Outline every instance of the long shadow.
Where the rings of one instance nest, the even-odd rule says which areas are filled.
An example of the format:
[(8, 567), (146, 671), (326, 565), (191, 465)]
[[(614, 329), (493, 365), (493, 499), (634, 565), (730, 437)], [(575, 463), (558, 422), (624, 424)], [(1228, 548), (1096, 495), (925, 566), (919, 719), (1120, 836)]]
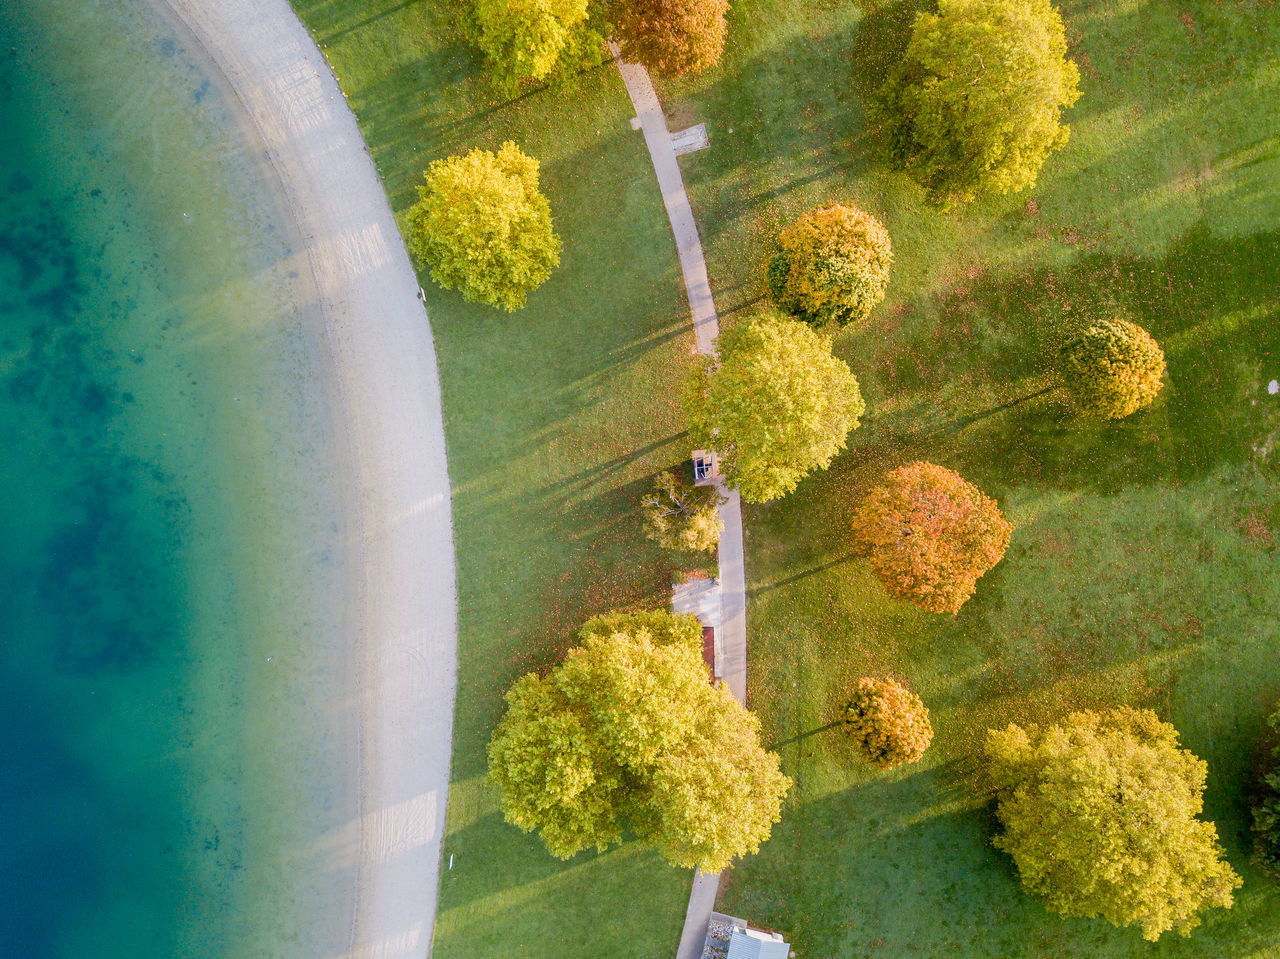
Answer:
[[(542, 488), (539, 492), (546, 493), (585, 489), (608, 480), (615, 473), (651, 453), (664, 448), (688, 436), (687, 431), (658, 439), (629, 452), (568, 475), (557, 481)], [(682, 449), (676, 459), (687, 459), (688, 452)], [(640, 482), (652, 482), (653, 477), (648, 477)]]
[[(1006, 311), (1016, 320), (1005, 331), (1014, 336), (1029, 330), (1052, 331), (1028, 351), (1030, 363), (1002, 362), (1016, 374), (1032, 374), (1074, 325), (1093, 317), (1121, 313), (1150, 331), (1165, 350), (1168, 373), (1165, 389), (1151, 408), (1115, 423), (1098, 423), (1067, 416), (1045, 404), (1033, 404), (1012, 413), (1018, 443), (996, 435), (990, 452), (1007, 460), (1013, 474), (1048, 476), (1058, 486), (1112, 492), (1132, 482), (1183, 481), (1203, 477), (1222, 465), (1254, 457), (1253, 444), (1278, 424), (1274, 409), (1265, 400), (1265, 384), (1280, 359), (1280, 230), (1243, 237), (1216, 237), (1202, 221), (1172, 244), (1165, 255), (1155, 260), (1127, 254), (1087, 254), (1066, 270), (1042, 268), (1027, 277), (979, 282), (973, 295), (989, 315)], [(995, 361), (1018, 347), (1012, 336)]]
[(341, 28), (316, 39), (323, 45), (329, 44), (380, 20), (385, 17), (421, 2), (424, 0), (401, 0), (401, 2), (372, 14), (360, 20)]
[(831, 730), (843, 724), (843, 720), (835, 720), (824, 725), (793, 736), (766, 747), (770, 751), (777, 751), (791, 745), (795, 745), (812, 737)]
[[(1164, 255), (1154, 258), (1124, 253), (1085, 253), (1067, 267), (1044, 267), (1016, 274), (985, 275), (939, 296), (914, 316), (914, 328), (886, 342), (861, 331), (839, 346), (857, 366), (875, 355), (875, 380), (899, 400), (897, 411), (872, 418), (850, 437), (850, 449), (832, 469), (886, 443), (898, 445), (901, 458), (959, 458), (1002, 486), (1039, 485), (1112, 493), (1131, 483), (1190, 480), (1255, 456), (1253, 445), (1280, 425), (1264, 389), (1280, 359), (1280, 230), (1241, 237), (1216, 237), (1203, 221), (1172, 243)], [(1048, 395), (1056, 349), (1074, 330), (1092, 318), (1123, 315), (1149, 330), (1165, 350), (1168, 373), (1163, 391), (1151, 407), (1117, 422), (1101, 422), (1074, 415), (1062, 397)], [(968, 391), (955, 389), (958, 383), (980, 384), (982, 394), (1013, 395), (1013, 400), (969, 407)]]
[(760, 596), (796, 583), (831, 568), (841, 565), (846, 562), (857, 557), (858, 553), (850, 552), (835, 557), (826, 561), (806, 568), (800, 572), (777, 581), (755, 586), (748, 589), (749, 596)]

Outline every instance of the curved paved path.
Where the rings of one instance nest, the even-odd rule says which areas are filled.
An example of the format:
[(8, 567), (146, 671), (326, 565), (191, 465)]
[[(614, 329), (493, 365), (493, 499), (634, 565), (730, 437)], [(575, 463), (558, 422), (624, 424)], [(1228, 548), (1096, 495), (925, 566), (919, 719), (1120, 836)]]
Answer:
[(456, 665), (456, 597), (450, 503), (438, 377), (430, 330), (411, 265), (365, 144), (327, 63), (285, 0), (162, 0), (190, 29), (228, 79), (275, 168), (307, 248), (330, 364), (329, 390), (337, 408), (347, 539), (343, 567), (352, 572), (344, 600), (345, 627), (352, 649), (353, 696), (360, 702), (360, 815), (330, 839), (335, 868), (353, 875), (352, 933), (343, 957), (423, 957), (430, 951), (448, 784)]
[[(676, 243), (693, 319), (698, 352), (714, 356), (714, 341), (720, 331), (700, 240), (661, 105), (645, 67), (622, 62), (616, 44), (611, 48), (643, 131)], [(725, 527), (718, 550), (722, 605), (721, 627), (718, 632), (721, 672), (735, 698), (746, 704), (746, 609), (743, 531), (739, 494), (720, 483), (719, 490), (726, 499), (719, 512)], [(720, 875), (697, 872), (695, 877), (676, 959), (696, 959), (702, 954), (709, 919), (714, 906)]]

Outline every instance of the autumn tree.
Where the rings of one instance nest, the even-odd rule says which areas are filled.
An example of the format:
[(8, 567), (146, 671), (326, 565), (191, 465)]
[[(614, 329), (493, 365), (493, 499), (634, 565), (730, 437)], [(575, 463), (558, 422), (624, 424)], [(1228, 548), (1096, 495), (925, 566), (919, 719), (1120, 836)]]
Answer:
[(1043, 900), (1049, 911), (1072, 917), (1102, 917), (1118, 926), (1139, 926), (1144, 938), (1153, 941), (1171, 928), (1186, 936), (1200, 921), (1199, 912), (1212, 907), (1230, 907), (1241, 881), (1224, 859), (1213, 823), (1196, 818), (1202, 810), (1207, 765), (1178, 744), (1178, 733), (1150, 711), (1127, 709), (1072, 713), (1060, 724), (990, 731), (984, 749), (998, 791), (997, 815), (1005, 830), (993, 843), (1014, 858), (1025, 891)]
[(646, 534), (666, 549), (696, 552), (713, 551), (717, 548), (724, 525), (719, 515), (718, 508), (724, 500), (713, 486), (699, 486), (679, 477), (673, 471), (665, 471), (659, 475), (652, 489), (642, 498)]
[(1082, 413), (1105, 419), (1120, 419), (1150, 404), (1161, 389), (1165, 366), (1163, 351), (1147, 331), (1133, 323), (1119, 319), (1108, 319), (1093, 323), (1066, 342), (1059, 351), (1059, 369), (1062, 380)]
[(905, 763), (914, 763), (921, 758), (931, 742), (933, 734), (928, 711), (919, 697), (895, 681), (865, 677), (859, 680), (855, 693), (842, 712), (845, 728), (865, 758), (877, 766), (887, 769)]
[(778, 236), (778, 250), (767, 263), (766, 280), (771, 299), (781, 309), (817, 326), (831, 321), (841, 325), (860, 323), (867, 318), (873, 307), (883, 300), (887, 289), (892, 253), (888, 232), (878, 219), (852, 206), (835, 204), (811, 209)]
[(430, 267), (433, 280), (446, 289), (459, 289), (465, 298), (512, 311), (524, 305), (528, 293), (544, 283), (558, 263), (562, 243), (553, 230), (548, 200), (539, 190), (539, 163), (508, 141), (495, 153), (481, 149), (433, 162), (424, 175), (427, 184), (418, 188), (420, 199), (408, 212), (409, 247)]
[(565, 859), (590, 846), (601, 850), (631, 834), (655, 846), (670, 864), (717, 873), (736, 857), (755, 852), (779, 819), (782, 799), (792, 782), (780, 772), (778, 756), (760, 746), (758, 720), (724, 688), (710, 685), (701, 655), (701, 630), (694, 616), (654, 612), (600, 616), (583, 626), (580, 644), (546, 675), (528, 674), (506, 693), (507, 710), (488, 746), (490, 781), (498, 787), (505, 819), (526, 831), (537, 830), (550, 853)]
[(1048, 155), (1065, 144), (1070, 130), (1060, 122), (1061, 113), (1078, 100), (1078, 69), (1066, 56), (1066, 38), (1060, 14), (1047, 0), (939, 0), (937, 13), (918, 13), (903, 60), (881, 88), (879, 114), (885, 124), (891, 156), (939, 202), (946, 205), (985, 194), (1003, 194), (1033, 186)]
[(717, 339), (718, 357), (705, 359), (692, 375), (684, 400), (694, 444), (716, 450), (727, 485), (737, 488), (746, 502), (764, 502), (787, 494), (813, 469), (825, 468), (845, 444), (848, 433), (857, 426), (865, 407), (855, 378), (845, 363), (832, 355), (830, 340), (799, 321), (769, 314), (733, 326)]
[(620, 0), (610, 11), (624, 60), (641, 64), (657, 73), (670, 76), (700, 72), (718, 63), (725, 41), (728, 0)]
[(1268, 719), (1272, 744), (1269, 751), (1269, 757), (1253, 807), (1254, 829), (1256, 835), (1255, 857), (1259, 864), (1274, 876), (1280, 877), (1280, 709)]
[(548, 78), (564, 64), (577, 64), (584, 60), (599, 62), (603, 37), (590, 26), (588, 0), (473, 0), (470, 28), (473, 41), (484, 55), (492, 77), (501, 86), (514, 88), (524, 81), (539, 81)]
[(956, 613), (974, 592), (978, 579), (1000, 561), (1008, 545), (1013, 527), (1002, 516), (997, 503), (953, 471), (929, 462), (915, 462), (889, 472), (880, 485), (869, 492), (853, 516), (853, 541), (869, 558), (871, 570), (891, 594), (933, 612)]

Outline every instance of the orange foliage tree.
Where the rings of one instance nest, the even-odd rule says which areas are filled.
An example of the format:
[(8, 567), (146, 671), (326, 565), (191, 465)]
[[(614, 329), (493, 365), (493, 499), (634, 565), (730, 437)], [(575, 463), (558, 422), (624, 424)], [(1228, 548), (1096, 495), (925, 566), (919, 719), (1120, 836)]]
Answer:
[(624, 60), (641, 64), (653, 71), (666, 76), (700, 72), (714, 66), (719, 60), (725, 41), (728, 0), (622, 0), (611, 12)]
[(1013, 527), (1003, 517), (996, 502), (952, 470), (927, 462), (916, 462), (890, 471), (881, 485), (868, 494), (854, 516), (854, 541), (869, 555), (872, 572), (891, 594), (933, 612), (957, 613), (976, 588), (977, 580), (1003, 558)]
[(861, 678), (853, 697), (845, 707), (843, 717), (846, 730), (866, 758), (881, 768), (891, 768), (903, 763), (914, 763), (922, 757), (933, 737), (928, 711), (919, 697), (895, 681)]

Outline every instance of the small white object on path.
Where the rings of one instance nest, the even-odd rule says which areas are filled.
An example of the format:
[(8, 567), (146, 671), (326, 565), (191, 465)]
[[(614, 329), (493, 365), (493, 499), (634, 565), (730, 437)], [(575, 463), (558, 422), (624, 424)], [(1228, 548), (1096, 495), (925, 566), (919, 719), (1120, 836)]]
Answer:
[(314, 850), (299, 850), (299, 884), (315, 880), (305, 870), (346, 878), (351, 913), (349, 941), (324, 952), (325, 959), (421, 959), (431, 951), (448, 789), (456, 670), (457, 610), (450, 500), (438, 373), (428, 317), (392, 212), (353, 116), (321, 52), (286, 0), (151, 0), (178, 16), (224, 74), (274, 168), (306, 248), (300, 253), (315, 285), (318, 334), (327, 351), (323, 388), (333, 403), (343, 439), (337, 451), (344, 513), (344, 620), (350, 660), (351, 698), (334, 709), (355, 708), (358, 737), (351, 745), (350, 766), (359, 770), (353, 816), (317, 838)]
[[(661, 105), (645, 67), (623, 62), (615, 45), (610, 44), (627, 90), (639, 118), (675, 239), (692, 315), (698, 353), (714, 356), (714, 342), (719, 330), (702, 247)], [(744, 543), (739, 493), (718, 482), (718, 488), (725, 500), (718, 512), (724, 524), (718, 551), (721, 594), (721, 624), (716, 633), (721, 675), (738, 702), (746, 703), (746, 615)], [(676, 959), (699, 959), (703, 952), (710, 915), (714, 907), (720, 875), (696, 872)]]
[(1280, 380), (1273, 379), (1268, 384), (1267, 391), (1269, 395), (1275, 395), (1280, 392)]

